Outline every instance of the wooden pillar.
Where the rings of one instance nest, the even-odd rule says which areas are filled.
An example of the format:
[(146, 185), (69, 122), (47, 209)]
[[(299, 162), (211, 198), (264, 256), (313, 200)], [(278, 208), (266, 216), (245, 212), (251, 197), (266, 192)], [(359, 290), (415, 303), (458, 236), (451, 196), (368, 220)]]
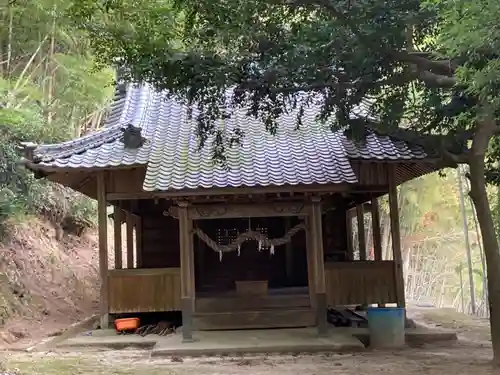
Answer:
[(380, 224), (380, 213), (379, 206), (377, 197), (371, 200), (371, 205), (372, 227), (373, 236), (374, 256), (374, 261), (382, 261), (382, 240)]
[(363, 261), (366, 260), (367, 251), (366, 246), (366, 238), (364, 220), (364, 208), (362, 204), (358, 204), (356, 207), (357, 223), (358, 233), (359, 255), (359, 259)]
[(193, 240), (196, 244), (196, 255), (194, 260), (195, 264), (195, 271), (196, 271), (194, 279), (195, 279), (195, 289), (196, 291), (196, 286), (197, 276), (199, 279), (197, 280), (203, 280), (203, 278), (206, 273), (206, 268), (204, 267), (206, 254), (207, 250), (212, 251), (198, 236), (194, 236)]
[(183, 340), (185, 342), (192, 342), (193, 340), (192, 329), (192, 315), (194, 310), (195, 294), (194, 265), (193, 239), (192, 228), (192, 221), (188, 216), (188, 202), (179, 202), (180, 257), (181, 289), (182, 312), (183, 330), (182, 328)]
[(125, 212), (126, 224), (126, 229), (127, 251), (127, 269), (133, 269), (134, 267), (134, 234), (133, 236), (134, 230), (134, 222), (133, 215), (128, 211)]
[(117, 206), (114, 206), (114, 217), (113, 215), (114, 221), (114, 249), (115, 269), (122, 269), (123, 265), (122, 254), (122, 226), (123, 212), (121, 208)]
[(101, 282), (100, 295), (100, 325), (102, 329), (107, 329), (109, 325), (109, 293), (108, 272), (107, 225), (106, 195), (105, 176), (104, 172), (97, 174), (97, 194), (98, 208), (99, 256), (99, 270)]
[(187, 228), (188, 226), (188, 251), (186, 255), (188, 261), (187, 263), (189, 271), (190, 288), (191, 294), (191, 303), (192, 311), (195, 312), (195, 299), (196, 295), (195, 272), (195, 266), (194, 247), (193, 220), (189, 218)]
[(397, 187), (395, 177), (395, 165), (389, 165), (388, 181), (389, 187), (389, 203), (390, 213), (391, 233), (394, 268), (394, 278), (395, 282), (397, 303), (399, 307), (405, 307), (404, 282), (402, 262), (400, 228), (398, 202)]
[(324, 258), (322, 234), (322, 218), (321, 201), (319, 197), (313, 197), (310, 214), (311, 230), (310, 229), (311, 239), (312, 257), (314, 261), (314, 278), (317, 320), (318, 335), (322, 336), (326, 335), (328, 330), (327, 313), (327, 303), (326, 292), (325, 275)]
[(135, 219), (135, 241), (136, 247), (135, 245), (136, 253), (136, 260), (137, 268), (142, 268), (142, 218), (138, 215)]
[[(285, 247), (286, 277), (288, 285), (292, 285), (294, 272), (293, 271), (293, 250), (292, 243), (291, 241), (287, 243), (286, 242)], [(286, 217), (284, 218), (285, 224), (285, 232), (287, 233), (291, 228), (291, 217)]]
[(353, 241), (352, 221), (351, 210), (347, 209), (345, 213), (346, 226), (347, 248), (347, 260), (350, 261), (354, 260), (354, 256)]
[(307, 262), (308, 284), (308, 288), (311, 306), (314, 310), (316, 308), (315, 277), (315, 264), (311, 230), (312, 226), (311, 223), (311, 219), (308, 215), (303, 219), (305, 219), (306, 229), (305, 233), (306, 239), (306, 252)]

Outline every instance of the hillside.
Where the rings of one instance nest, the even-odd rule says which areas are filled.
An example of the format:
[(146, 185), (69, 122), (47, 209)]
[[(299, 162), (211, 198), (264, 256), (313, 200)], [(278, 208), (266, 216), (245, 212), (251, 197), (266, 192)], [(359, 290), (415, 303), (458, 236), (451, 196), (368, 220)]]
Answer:
[(8, 226), (8, 235), (0, 246), (0, 347), (7, 347), (25, 346), (47, 335), (55, 334), (69, 325), (93, 314), (97, 306), (98, 287), (97, 256), (97, 237), (93, 231), (89, 230), (80, 237), (65, 235), (60, 241), (56, 240), (55, 231), (52, 225), (33, 217), (29, 222)]

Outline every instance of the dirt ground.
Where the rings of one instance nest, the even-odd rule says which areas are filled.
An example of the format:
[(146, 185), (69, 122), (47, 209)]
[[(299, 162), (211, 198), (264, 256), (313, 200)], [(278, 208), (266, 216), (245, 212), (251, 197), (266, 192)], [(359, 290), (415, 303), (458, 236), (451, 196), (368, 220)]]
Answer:
[(433, 347), (417, 349), (407, 349), (396, 352), (373, 352), (338, 355), (319, 354), (315, 355), (283, 356), (265, 356), (238, 358), (158, 359), (149, 358), (148, 351), (111, 351), (105, 352), (61, 354), (55, 353), (30, 355), (18, 353), (6, 354), (4, 358), (4, 370), (9, 374), (31, 375), (40, 374), (62, 375), (79, 374), (95, 375), (104, 373), (118, 375), (134, 374), (155, 375), (165, 374), (180, 375), (196, 374), (205, 375), (273, 375), (279, 374), (344, 375), (374, 374), (413, 375), (421, 374), (434, 375), (473, 375), (498, 374), (498, 369), (494, 370), (489, 363), (491, 353), (485, 347), (461, 343), (453, 347)]
[(205, 358), (197, 359), (182, 358), (164, 359), (150, 358), (150, 352), (133, 350), (61, 353), (30, 353), (18, 351), (93, 314), (97, 305), (97, 244), (94, 233), (89, 233), (82, 238), (68, 237), (59, 242), (55, 240), (53, 229), (46, 223), (36, 221), (17, 228), (12, 240), (0, 250), (0, 374), (34, 375), (39, 374), (64, 375), (84, 374), (93, 375), (101, 374), (120, 375), (134, 374), (155, 375), (163, 374), (182, 375), (250, 375), (302, 374), (314, 375), (387, 374), (470, 375), (500, 374), (499, 370), (493, 370), (490, 365), (491, 355), (488, 320), (474, 318), (448, 310), (410, 306), (408, 315), (422, 325), (455, 329), (459, 333), (460, 341), (453, 345), (430, 346), (390, 352), (369, 352), (339, 355), (318, 354), (314, 355)]
[(437, 309), (433, 308), (423, 308), (416, 306), (410, 306), (409, 313), (412, 317), (414, 319), (422, 324), (426, 324), (430, 326), (453, 330), (460, 336), (465, 339), (471, 340), (477, 342), (487, 342), (491, 341), (491, 336), (490, 331), (489, 320), (484, 318), (478, 318), (462, 314), (450, 308)]
[(151, 358), (149, 351), (128, 350), (62, 353), (38, 353), (4, 352), (3, 365), (7, 374), (31, 375), (40, 374), (64, 375), (77, 374), (95, 375), (99, 374), (122, 375), (134, 374), (153, 375), (167, 374), (176, 375), (274, 375), (278, 374), (341, 375), (377, 374), (410, 375), (424, 374), (429, 375), (481, 375), (498, 374), (500, 370), (491, 368), (491, 346), (487, 340), (488, 322), (455, 313), (447, 316), (447, 310), (442, 311), (437, 309), (412, 307), (409, 314), (423, 324), (431, 326), (456, 326), (460, 339), (457, 343), (435, 344), (419, 348), (412, 348), (388, 352), (377, 352), (371, 351), (349, 354), (326, 354), (287, 356), (227, 357), (209, 358), (177, 358), (163, 359)]

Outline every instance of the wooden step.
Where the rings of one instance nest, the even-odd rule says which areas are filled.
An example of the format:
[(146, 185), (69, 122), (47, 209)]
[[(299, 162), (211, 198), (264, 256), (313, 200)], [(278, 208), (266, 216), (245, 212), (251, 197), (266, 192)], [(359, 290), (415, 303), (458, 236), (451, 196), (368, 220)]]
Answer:
[(289, 309), (283, 308), (281, 309), (275, 309), (255, 311), (222, 312), (214, 313), (200, 313), (198, 312), (193, 315), (193, 328), (196, 330), (220, 330), (243, 329), (287, 328), (315, 326), (316, 316), (314, 309), (308, 308), (301, 308)]
[(305, 308), (310, 307), (310, 300), (308, 295), (253, 295), (243, 296), (220, 297), (214, 298), (208, 297), (196, 298), (196, 312), (202, 313), (229, 312), (255, 310), (280, 309), (295, 308)]

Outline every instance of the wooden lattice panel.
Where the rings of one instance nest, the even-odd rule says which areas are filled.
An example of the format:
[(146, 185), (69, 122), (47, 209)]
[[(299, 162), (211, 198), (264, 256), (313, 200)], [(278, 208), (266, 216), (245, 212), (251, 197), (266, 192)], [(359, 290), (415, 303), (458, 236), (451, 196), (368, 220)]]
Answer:
[(128, 313), (172, 311), (181, 309), (181, 299), (180, 268), (165, 268), (163, 269), (131, 269), (111, 270), (108, 272), (109, 288), (109, 305), (110, 313)]
[(332, 307), (344, 305), (372, 304), (379, 303), (397, 303), (393, 261), (355, 261), (351, 262), (325, 262), (325, 279), (328, 305)]

